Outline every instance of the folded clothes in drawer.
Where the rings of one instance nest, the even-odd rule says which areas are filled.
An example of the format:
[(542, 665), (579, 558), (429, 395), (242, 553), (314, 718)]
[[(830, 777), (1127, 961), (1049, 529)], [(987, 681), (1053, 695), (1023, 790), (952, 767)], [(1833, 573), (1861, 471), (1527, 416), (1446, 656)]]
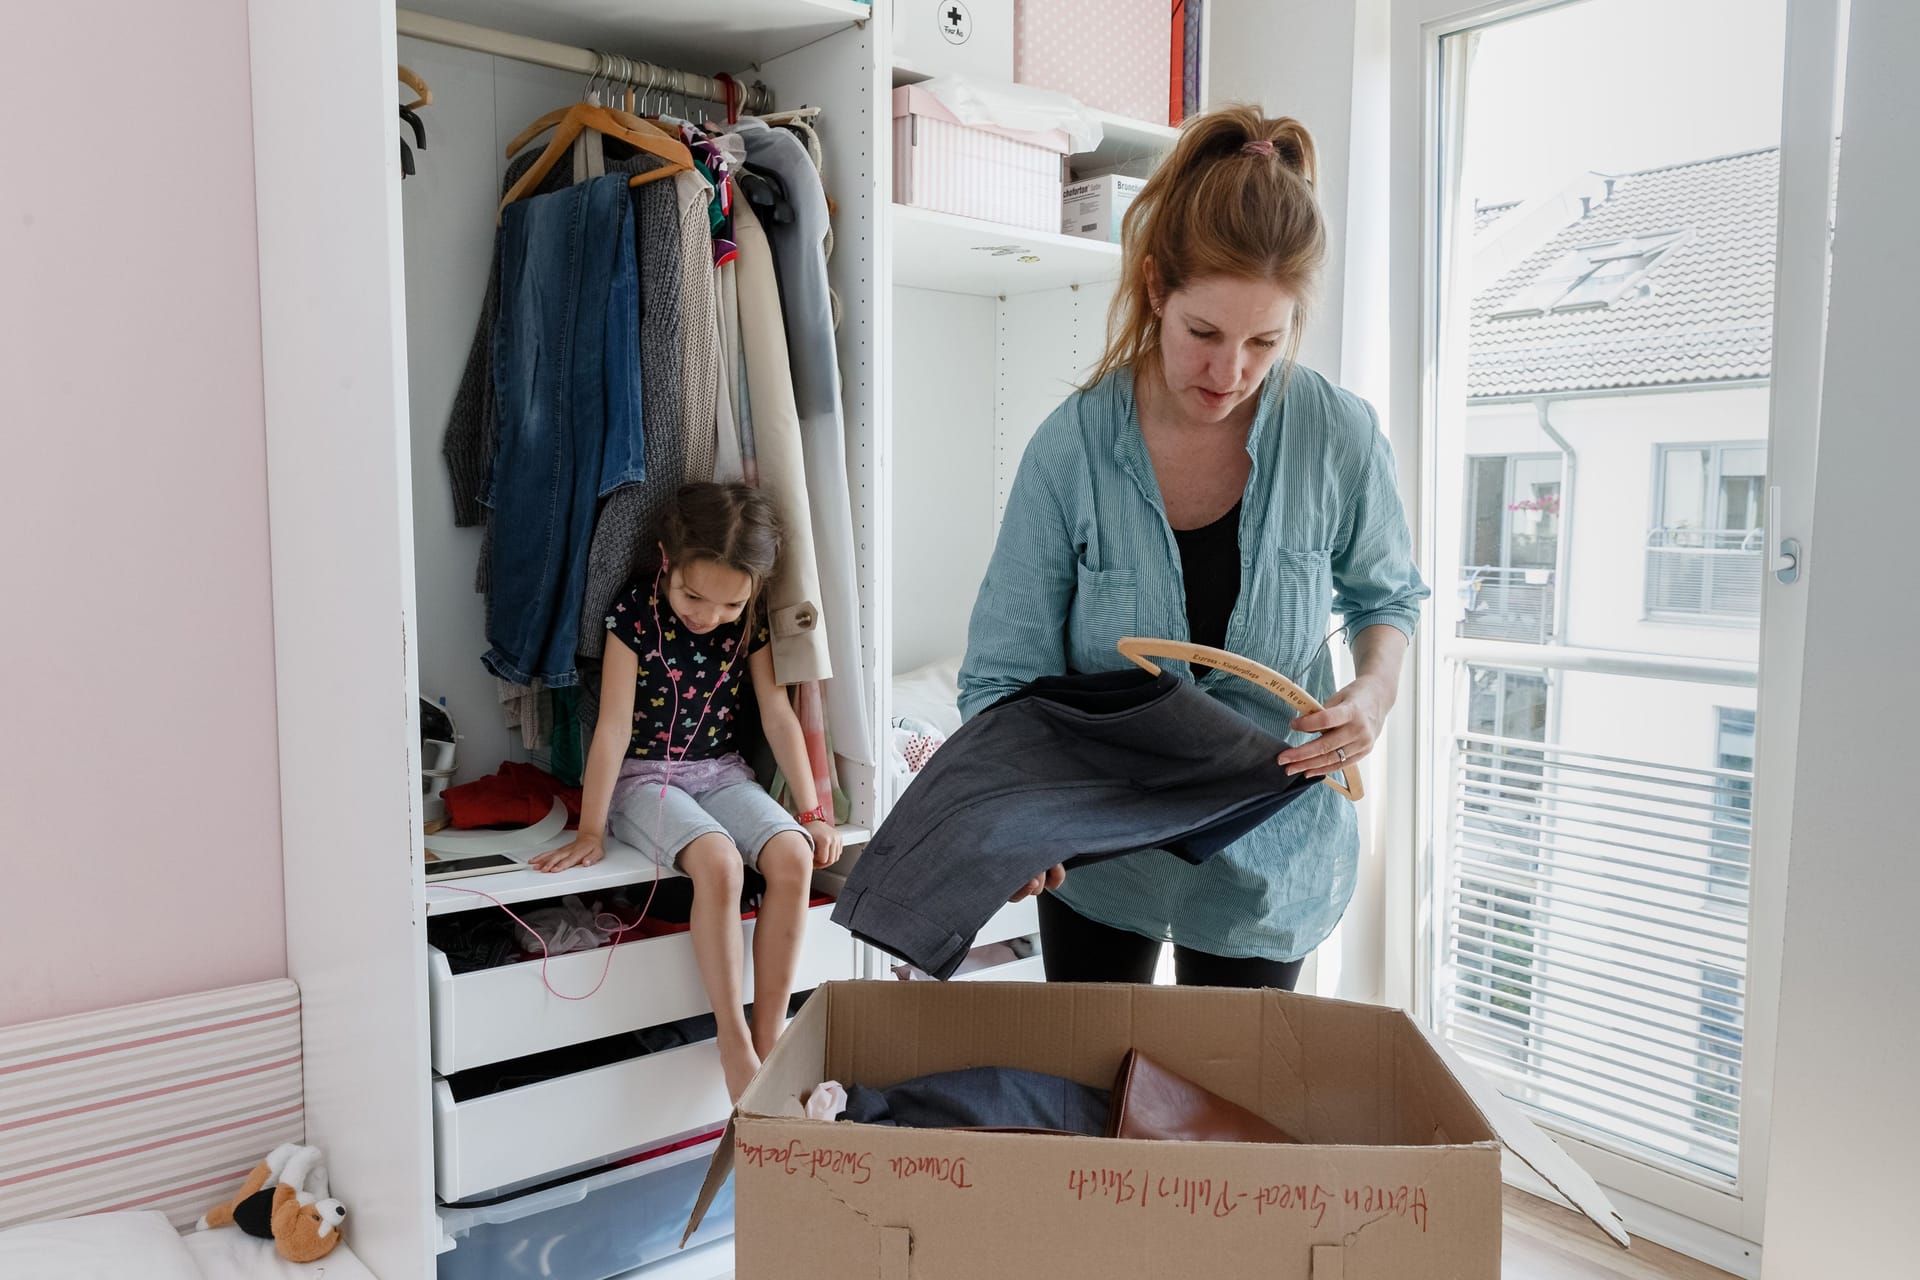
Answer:
[[(606, 1280), (675, 1254), (717, 1142), (708, 1140), (672, 1153), (584, 1175), (570, 1181), (480, 1206), (444, 1207), (439, 1211), (442, 1230), (453, 1246), (438, 1257), (438, 1280)], [(696, 1245), (730, 1236), (733, 1228), (732, 1181), (722, 1188), (689, 1245)]]

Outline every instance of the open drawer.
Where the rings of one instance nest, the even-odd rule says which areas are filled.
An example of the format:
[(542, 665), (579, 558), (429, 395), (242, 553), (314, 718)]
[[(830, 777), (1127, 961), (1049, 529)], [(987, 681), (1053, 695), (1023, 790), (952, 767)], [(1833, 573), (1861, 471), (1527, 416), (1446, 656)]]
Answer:
[[(441, 1075), (707, 1013), (711, 1009), (701, 982), (688, 933), (626, 941), (612, 948), (611, 969), (606, 947), (554, 957), (547, 964), (547, 983), (572, 997), (592, 991), (604, 971), (607, 981), (588, 999), (562, 999), (542, 984), (540, 960), (454, 974), (443, 952), (428, 948), (432, 1066)], [(793, 989), (799, 991), (855, 975), (855, 944), (852, 936), (831, 921), (832, 902), (811, 908)], [(747, 921), (747, 994), (752, 992), (751, 942), (756, 921)]]
[(464, 1101), (456, 1101), (452, 1086), (443, 1079), (433, 1083), (436, 1191), (443, 1201), (457, 1201), (725, 1125), (730, 1109), (716, 1042), (706, 1040)]

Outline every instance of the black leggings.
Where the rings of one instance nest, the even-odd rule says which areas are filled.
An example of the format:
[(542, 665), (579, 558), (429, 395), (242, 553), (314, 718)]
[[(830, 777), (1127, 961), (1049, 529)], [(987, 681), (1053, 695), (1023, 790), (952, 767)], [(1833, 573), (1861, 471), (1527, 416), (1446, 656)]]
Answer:
[[(1046, 977), (1050, 982), (1110, 982), (1152, 984), (1162, 947), (1161, 941), (1103, 924), (1080, 915), (1050, 893), (1041, 894), (1038, 905), (1042, 952)], [(1305, 958), (1285, 962), (1259, 958), (1229, 958), (1175, 946), (1175, 972), (1178, 985), (1294, 990)]]

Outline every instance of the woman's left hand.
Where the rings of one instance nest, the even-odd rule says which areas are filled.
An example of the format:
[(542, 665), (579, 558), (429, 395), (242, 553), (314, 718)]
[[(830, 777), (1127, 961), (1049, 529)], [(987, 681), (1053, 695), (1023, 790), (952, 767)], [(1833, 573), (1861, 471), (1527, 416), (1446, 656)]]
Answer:
[(806, 824), (806, 829), (814, 840), (814, 867), (821, 868), (832, 866), (842, 854), (842, 838), (836, 827), (829, 823), (817, 821)]
[(1370, 754), (1394, 700), (1391, 693), (1383, 683), (1363, 676), (1345, 687), (1328, 700), (1321, 711), (1295, 718), (1290, 729), (1320, 735), (1311, 741), (1283, 752), (1277, 759), (1289, 776), (1322, 777), (1336, 772)]

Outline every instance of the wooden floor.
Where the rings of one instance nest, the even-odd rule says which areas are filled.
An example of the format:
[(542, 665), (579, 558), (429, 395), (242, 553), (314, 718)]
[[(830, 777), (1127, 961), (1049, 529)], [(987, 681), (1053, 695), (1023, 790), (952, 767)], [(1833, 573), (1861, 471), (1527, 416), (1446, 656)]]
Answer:
[(1503, 1280), (1731, 1280), (1727, 1273), (1637, 1238), (1630, 1251), (1622, 1250), (1579, 1214), (1510, 1187), (1505, 1192)]

